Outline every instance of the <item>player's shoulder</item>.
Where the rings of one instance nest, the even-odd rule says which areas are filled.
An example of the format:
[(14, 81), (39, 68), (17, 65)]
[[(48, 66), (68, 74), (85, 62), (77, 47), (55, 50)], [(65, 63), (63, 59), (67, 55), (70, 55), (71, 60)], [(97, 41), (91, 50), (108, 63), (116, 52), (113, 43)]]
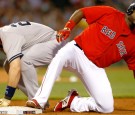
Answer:
[(114, 11), (118, 11), (118, 9), (114, 8), (115, 7), (104, 5), (100, 5), (102, 6), (94, 6), (100, 9), (102, 9)]
[(32, 25), (39, 26), (44, 26), (44, 24), (39, 23), (30, 21), (28, 22)]
[(91, 11), (96, 12), (94, 11), (101, 12), (111, 13), (116, 12), (121, 12), (119, 10), (111, 6), (103, 5), (98, 5), (96, 6), (92, 6), (81, 8), (81, 10), (86, 11)]
[(52, 28), (48, 26), (41, 23), (31, 22), (30, 21), (31, 25), (35, 26), (39, 27), (37, 26), (42, 27), (48, 29), (52, 29)]

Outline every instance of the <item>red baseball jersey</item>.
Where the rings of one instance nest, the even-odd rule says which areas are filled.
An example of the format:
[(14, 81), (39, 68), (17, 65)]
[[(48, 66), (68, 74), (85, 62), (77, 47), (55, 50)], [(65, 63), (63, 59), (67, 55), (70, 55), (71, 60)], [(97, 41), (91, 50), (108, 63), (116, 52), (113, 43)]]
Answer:
[(107, 6), (96, 6), (92, 7), (88, 7), (84, 8), (81, 9), (84, 14), (84, 18), (85, 18), (89, 26), (79, 35), (76, 38), (75, 36), (75, 40), (77, 43), (83, 50), (85, 54), (88, 58), (89, 59), (99, 67), (101, 67), (103, 68), (108, 66), (123, 59), (127, 62), (129, 69), (134, 70), (135, 70), (135, 32), (130, 30), (125, 20), (125, 14), (111, 7)]

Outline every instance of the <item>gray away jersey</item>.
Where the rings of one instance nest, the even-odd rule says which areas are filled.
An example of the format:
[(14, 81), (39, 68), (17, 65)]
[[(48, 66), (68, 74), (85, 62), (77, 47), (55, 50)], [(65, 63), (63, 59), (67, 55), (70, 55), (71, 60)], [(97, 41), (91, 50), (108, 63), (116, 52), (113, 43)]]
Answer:
[(49, 27), (44, 25), (32, 22), (24, 21), (20, 21), (22, 22), (15, 23), (5, 26), (0, 29), (0, 38), (2, 42), (4, 52), (5, 52), (9, 61), (10, 62), (17, 57), (24, 55), (22, 53), (22, 52), (28, 49), (34, 45), (35, 44), (36, 44), (48, 41), (56, 38), (55, 35), (56, 35), (56, 31), (55, 31)]

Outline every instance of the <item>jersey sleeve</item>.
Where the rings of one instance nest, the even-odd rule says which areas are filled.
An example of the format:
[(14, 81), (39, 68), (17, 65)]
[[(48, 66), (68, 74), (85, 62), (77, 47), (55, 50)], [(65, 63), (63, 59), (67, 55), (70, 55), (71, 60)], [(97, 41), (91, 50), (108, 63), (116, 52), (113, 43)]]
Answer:
[(130, 57), (132, 58), (124, 59), (125, 60), (127, 64), (129, 69), (131, 70), (135, 70), (135, 56)]
[(86, 20), (88, 24), (90, 24), (96, 21), (102, 17), (103, 16), (111, 13), (117, 11), (117, 10), (111, 7), (107, 6), (92, 6), (94, 7), (89, 7), (81, 8), (82, 13), (83, 11), (84, 17)]
[(4, 51), (6, 54), (7, 58), (9, 62), (9, 63), (18, 57), (24, 56), (23, 55), (21, 49), (24, 42), (24, 40), (22, 36), (15, 34), (7, 33), (6, 32), (2, 38), (3, 47)]

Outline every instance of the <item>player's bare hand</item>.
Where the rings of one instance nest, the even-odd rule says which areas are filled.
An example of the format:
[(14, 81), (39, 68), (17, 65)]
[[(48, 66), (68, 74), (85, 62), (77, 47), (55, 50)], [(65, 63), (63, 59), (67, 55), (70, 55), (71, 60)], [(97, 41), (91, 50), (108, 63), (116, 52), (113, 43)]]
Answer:
[(0, 107), (5, 107), (10, 105), (11, 101), (12, 100), (10, 100), (3, 98), (1, 99), (0, 100)]
[(64, 30), (59, 30), (57, 33), (56, 38), (58, 42), (60, 42), (67, 39), (68, 38), (70, 34), (70, 30), (68, 29), (62, 29)]

